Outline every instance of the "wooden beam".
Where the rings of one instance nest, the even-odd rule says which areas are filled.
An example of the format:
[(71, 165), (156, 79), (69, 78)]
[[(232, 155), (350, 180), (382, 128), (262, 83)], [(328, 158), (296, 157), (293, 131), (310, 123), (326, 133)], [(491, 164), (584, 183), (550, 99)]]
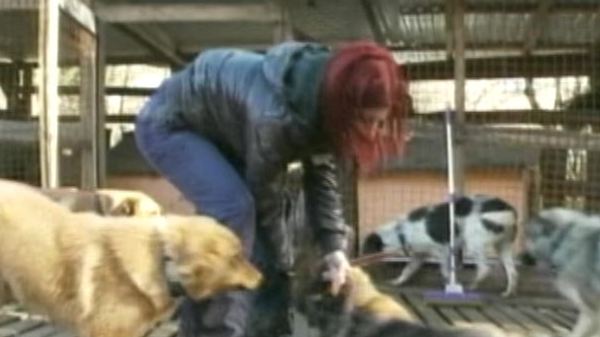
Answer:
[(244, 22), (272, 23), (278, 20), (278, 16), (268, 4), (237, 4), (233, 5), (217, 4), (129, 4), (97, 5), (96, 12), (105, 22), (113, 23), (167, 22), (228, 22), (233, 21)]
[(81, 54), (81, 67), (80, 67), (82, 82), (80, 87), (79, 112), (81, 120), (80, 125), (81, 133), (84, 137), (83, 142), (80, 147), (80, 187), (85, 190), (92, 190), (98, 187), (97, 183), (98, 179), (97, 163), (99, 142), (98, 144), (97, 125), (98, 120), (97, 111), (96, 90), (97, 78), (97, 67), (96, 69), (97, 56), (95, 47), (97, 42), (95, 36), (88, 38), (93, 39), (92, 49)]
[(543, 28), (547, 20), (548, 14), (552, 4), (552, 0), (539, 0), (538, 7), (530, 18), (527, 25), (525, 35), (525, 40), (523, 48), (525, 54), (530, 55), (536, 47)]
[(40, 92), (38, 96), (39, 102), (38, 106), (40, 119), (39, 130), (40, 152), (41, 186), (47, 188), (54, 188), (59, 186), (59, 150), (58, 107), (59, 103), (58, 96), (58, 83), (59, 73), (58, 68), (59, 16), (59, 5), (58, 0), (40, 0), (38, 44), (40, 59)]
[(97, 75), (96, 94), (97, 111), (96, 122), (96, 132), (98, 148), (96, 164), (97, 164), (97, 183), (98, 187), (105, 187), (107, 179), (107, 137), (105, 128), (106, 124), (106, 92), (105, 88), (106, 82), (106, 49), (107, 45), (106, 36), (106, 24), (99, 20), (97, 21), (98, 35), (97, 33), (96, 55), (97, 59), (96, 70)]
[[(518, 146), (525, 146), (535, 148), (574, 149), (600, 150), (600, 135), (596, 134), (586, 134), (574, 131), (565, 131), (542, 129), (530, 129), (526, 130), (518, 128), (501, 128), (490, 126), (475, 125), (467, 124), (460, 135), (456, 135), (462, 142), (476, 142), (479, 144), (502, 144)], [(418, 123), (413, 128), (416, 137), (439, 138), (444, 132), (444, 125), (440, 123)]]
[[(465, 12), (468, 14), (527, 14), (534, 13), (538, 8), (538, 4), (529, 2), (520, 2), (514, 1), (509, 3), (500, 1), (494, 2), (470, 1), (465, 6)], [(600, 10), (600, 4), (596, 2), (585, 2), (563, 1), (560, 3), (556, 3), (550, 12), (553, 13), (570, 13), (574, 14), (581, 13), (587, 13)], [(445, 13), (445, 6), (441, 4), (419, 4), (415, 5), (401, 6), (400, 15), (429, 15), (433, 13)]]
[[(510, 52), (521, 53), (523, 49), (523, 42), (511, 42), (507, 41), (499, 42), (478, 42), (476, 43), (467, 41), (465, 44), (465, 48), (470, 51), (493, 51), (509, 53)], [(562, 42), (560, 43), (539, 43), (535, 53), (540, 54), (544, 52), (548, 53), (551, 52), (580, 52), (589, 49), (591, 42), (586, 42), (582, 43), (576, 42)], [(447, 46), (447, 41), (441, 41), (437, 43), (433, 43), (421, 42), (408, 44), (396, 43), (388, 44), (388, 48), (393, 51), (419, 51), (426, 52), (445, 51)]]
[[(579, 124), (584, 124), (581, 119), (574, 119), (570, 116), (582, 116), (589, 112), (588, 116), (593, 116), (595, 112), (591, 109), (588, 111), (577, 110), (579, 111), (551, 110), (532, 110), (527, 109), (523, 110), (502, 110), (480, 111), (466, 111), (465, 115), (466, 123), (471, 124), (504, 124), (525, 125), (529, 124), (546, 125), (554, 125), (567, 124), (575, 122)], [(417, 114), (412, 119), (421, 122), (443, 122), (443, 112), (435, 112), (431, 113)], [(600, 127), (600, 120), (589, 118), (589, 124)]]
[(0, 11), (23, 10), (36, 10), (40, 8), (40, 0), (0, 0)]
[[(494, 78), (523, 78), (528, 76), (535, 77), (549, 77), (583, 75), (589, 75), (589, 68), (591, 64), (598, 61), (588, 54), (568, 54), (566, 55), (534, 56), (527, 58), (522, 56), (467, 59), (465, 64), (467, 78), (471, 79)], [(412, 80), (454, 79), (453, 63), (449, 61), (437, 61), (414, 63), (407, 63), (406, 67)]]
[[(111, 86), (103, 88), (103, 92), (107, 95), (137, 96), (150, 96), (155, 90), (154, 88), (134, 87), (129, 87)], [(66, 85), (62, 85), (58, 87), (58, 91), (59, 95), (80, 95), (80, 86)], [(29, 95), (36, 94), (38, 91), (36, 86), (30, 85), (32, 86), (22, 86), (14, 87), (14, 91), (15, 95)], [(11, 105), (8, 110), (12, 109)]]
[(273, 42), (276, 43), (293, 40), (293, 25), (291, 21), (291, 17), (288, 6), (286, 1), (280, 0), (270, 0), (268, 3), (271, 8), (271, 11), (277, 15), (279, 19), (273, 22)]
[(187, 62), (178, 53), (171, 39), (156, 26), (145, 25), (142, 27), (138, 25), (115, 24), (114, 27), (128, 35), (140, 44), (173, 66), (182, 67)]
[[(454, 46), (454, 42), (453, 31), (452, 27), (453, 19), (453, 6), (447, 5), (444, 15), (444, 29), (446, 41), (445, 42), (446, 59), (450, 60), (453, 56), (452, 57)], [(446, 5), (450, 3), (449, 1), (446, 1)]]
[(315, 37), (296, 27), (292, 27), (292, 33), (293, 39), (297, 41), (310, 42), (321, 42), (320, 40)]
[[(527, 25), (525, 35), (525, 39), (523, 47), (523, 53), (526, 58), (530, 57), (536, 48), (544, 26), (546, 24), (549, 10), (552, 4), (551, 0), (539, 0), (538, 8), (530, 18)], [(539, 104), (536, 99), (535, 90), (533, 86), (533, 78), (530, 76), (526, 76), (526, 84), (524, 89), (524, 93), (530, 104), (532, 109), (539, 109)]]
[(376, 42), (381, 43), (386, 43), (385, 35), (383, 31), (382, 22), (383, 18), (377, 14), (377, 12), (374, 6), (378, 6), (375, 1), (365, 0), (361, 0), (361, 4), (365, 13), (367, 19), (375, 40)]
[[(454, 106), (455, 116), (453, 128), (454, 133), (460, 133), (464, 126), (465, 122), (465, 93), (466, 89), (465, 52), (465, 0), (450, 0), (452, 4), (452, 42), (453, 46), (452, 51), (452, 55), (454, 78)], [(449, 185), (452, 181), (456, 190), (453, 191), (457, 195), (462, 195), (465, 188), (465, 175), (466, 169), (465, 164), (465, 143), (460, 141), (460, 139), (455, 139), (453, 148), (449, 149), (454, 153), (454, 160), (452, 170), (449, 169)]]
[(80, 0), (59, 0), (59, 3), (61, 11), (69, 16), (76, 21), (83, 27), (93, 34), (96, 34), (96, 27), (95, 18), (94, 14), (91, 9)]

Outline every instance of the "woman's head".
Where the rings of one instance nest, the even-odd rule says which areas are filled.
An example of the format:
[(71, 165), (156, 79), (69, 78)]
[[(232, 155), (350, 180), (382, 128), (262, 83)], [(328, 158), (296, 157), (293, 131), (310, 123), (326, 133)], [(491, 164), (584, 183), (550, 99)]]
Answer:
[(384, 159), (399, 155), (403, 152), (405, 140), (405, 118), (412, 105), (408, 93), (408, 83), (403, 70), (395, 62), (391, 54), (385, 49), (371, 42), (356, 42), (346, 45), (335, 52), (327, 65), (321, 98), (326, 129), (339, 153), (348, 159), (356, 161), (361, 171), (368, 172), (377, 168)]

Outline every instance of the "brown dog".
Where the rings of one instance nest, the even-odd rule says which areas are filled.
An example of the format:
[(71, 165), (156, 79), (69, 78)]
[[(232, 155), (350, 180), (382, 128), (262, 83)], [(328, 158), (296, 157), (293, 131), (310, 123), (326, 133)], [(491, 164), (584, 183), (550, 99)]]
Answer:
[(352, 267), (349, 273), (347, 282), (350, 282), (349, 300), (355, 308), (372, 313), (381, 320), (394, 319), (398, 319), (408, 321), (415, 321), (415, 317), (401, 304), (390, 296), (381, 292), (376, 288), (368, 274), (359, 267)]
[(259, 285), (262, 276), (244, 257), (239, 240), (232, 232), (210, 218), (198, 216), (136, 217), (104, 217), (87, 213), (74, 213), (50, 200), (36, 189), (22, 184), (0, 180), (0, 283), (5, 282), (12, 296), (30, 311), (47, 315), (55, 321), (71, 327), (80, 337), (138, 337), (144, 335), (158, 322), (169, 317), (176, 306), (168, 291), (163, 261), (166, 256), (172, 260), (183, 287), (188, 295), (196, 299), (202, 299), (226, 290), (241, 288), (251, 289)]

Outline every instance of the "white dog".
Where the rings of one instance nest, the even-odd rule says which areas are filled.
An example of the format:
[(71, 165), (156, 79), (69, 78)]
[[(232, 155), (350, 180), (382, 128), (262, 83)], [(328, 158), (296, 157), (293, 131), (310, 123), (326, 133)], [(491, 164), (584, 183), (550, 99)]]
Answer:
[[(470, 197), (461, 197), (455, 201), (456, 229), (457, 247), (464, 247), (466, 252), (474, 255), (477, 266), (477, 273), (469, 288), (474, 289), (488, 276), (490, 270), (488, 263), (487, 253), (490, 248), (498, 253), (507, 275), (508, 280), (506, 289), (502, 295), (508, 296), (514, 293), (516, 289), (518, 274), (515, 265), (513, 251), (513, 244), (517, 230), (517, 214), (514, 208), (505, 201), (499, 198), (485, 195), (477, 195)], [(411, 261), (403, 270), (400, 276), (391, 282), (397, 285), (402, 284), (409, 280), (422, 265), (428, 256), (435, 256), (441, 263), (440, 267), (442, 275), (446, 280), (449, 276), (449, 241), (450, 235), (449, 206), (448, 202), (426, 206), (413, 210), (406, 219), (400, 219), (383, 226), (366, 238), (364, 248), (364, 253), (369, 253), (403, 249), (411, 257)]]

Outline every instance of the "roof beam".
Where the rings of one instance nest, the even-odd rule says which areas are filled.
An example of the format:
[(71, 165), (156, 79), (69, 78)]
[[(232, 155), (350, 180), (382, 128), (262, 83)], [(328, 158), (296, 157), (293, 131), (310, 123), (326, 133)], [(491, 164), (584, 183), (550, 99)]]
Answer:
[[(539, 0), (538, 7), (534, 13), (533, 13), (528, 21), (528, 25), (525, 34), (525, 40), (523, 46), (523, 53), (526, 58), (531, 56), (536, 47), (542, 32), (543, 27), (547, 20), (548, 14), (552, 4), (552, 0)], [(530, 104), (532, 109), (539, 109), (539, 104), (536, 98), (535, 90), (533, 86), (533, 79), (529, 75), (526, 79), (526, 84), (524, 89), (524, 93)]]
[[(532, 3), (523, 3), (515, 2), (511, 3), (499, 2), (479, 2), (473, 1), (465, 4), (465, 14), (525, 14), (537, 12), (540, 4)], [(581, 2), (564, 2), (560, 3), (555, 3), (549, 13), (587, 13), (600, 10), (600, 3), (589, 2), (585, 3)], [(400, 6), (401, 11), (400, 15), (429, 15), (432, 13), (445, 13), (445, 8), (444, 4), (433, 4), (429, 5), (418, 5)]]
[(234, 5), (212, 4), (116, 4), (112, 5), (98, 5), (96, 11), (100, 18), (109, 23), (130, 23), (153, 22), (228, 22), (232, 21), (243, 22), (272, 23), (278, 21), (278, 16), (271, 6), (264, 4), (238, 4)]
[(172, 65), (179, 67), (182, 67), (186, 62), (178, 53), (175, 46), (170, 38), (161, 30), (156, 27), (149, 25), (144, 25), (141, 27), (138, 25), (134, 26), (122, 24), (115, 24), (114, 27), (128, 35), (140, 44)]
[(385, 43), (385, 36), (383, 32), (382, 24), (383, 18), (379, 15), (377, 13), (375, 6), (377, 6), (374, 1), (364, 0), (360, 0), (367, 19), (375, 40), (379, 43)]
[(79, 0), (59, 0), (59, 5), (61, 10), (67, 14), (88, 30), (93, 34), (96, 34), (96, 25), (95, 21), (94, 14), (90, 8), (85, 4)]
[[(466, 78), (470, 79), (493, 78), (500, 78), (547, 77), (581, 75), (587, 74), (592, 63), (599, 62), (588, 54), (564, 54), (562, 55), (535, 56), (527, 57), (519, 56), (511, 57), (475, 58), (466, 60)], [(436, 61), (416, 63), (408, 63), (405, 65), (408, 71), (410, 80), (431, 80), (454, 79), (453, 62), (445, 60), (443, 61)]]
[[(466, 41), (465, 48), (469, 51), (477, 50), (486, 51), (514, 51), (522, 54), (523, 48), (523, 42), (493, 42), (475, 43)], [(438, 43), (429, 43), (407, 44), (393, 43), (389, 45), (390, 50), (399, 52), (404, 51), (410, 52), (411, 51), (425, 52), (427, 51), (434, 52), (438, 51), (443, 52), (447, 50), (447, 41), (441, 41)], [(536, 52), (540, 51), (567, 52), (569, 51), (574, 52), (585, 51), (590, 48), (590, 43), (569, 42), (563, 43), (538, 43), (536, 45)]]
[(543, 27), (546, 22), (547, 17), (552, 4), (552, 0), (539, 0), (538, 8), (536, 10), (533, 14), (528, 22), (528, 26), (525, 35), (526, 39), (523, 47), (525, 55), (529, 55), (535, 49), (542, 31)]

